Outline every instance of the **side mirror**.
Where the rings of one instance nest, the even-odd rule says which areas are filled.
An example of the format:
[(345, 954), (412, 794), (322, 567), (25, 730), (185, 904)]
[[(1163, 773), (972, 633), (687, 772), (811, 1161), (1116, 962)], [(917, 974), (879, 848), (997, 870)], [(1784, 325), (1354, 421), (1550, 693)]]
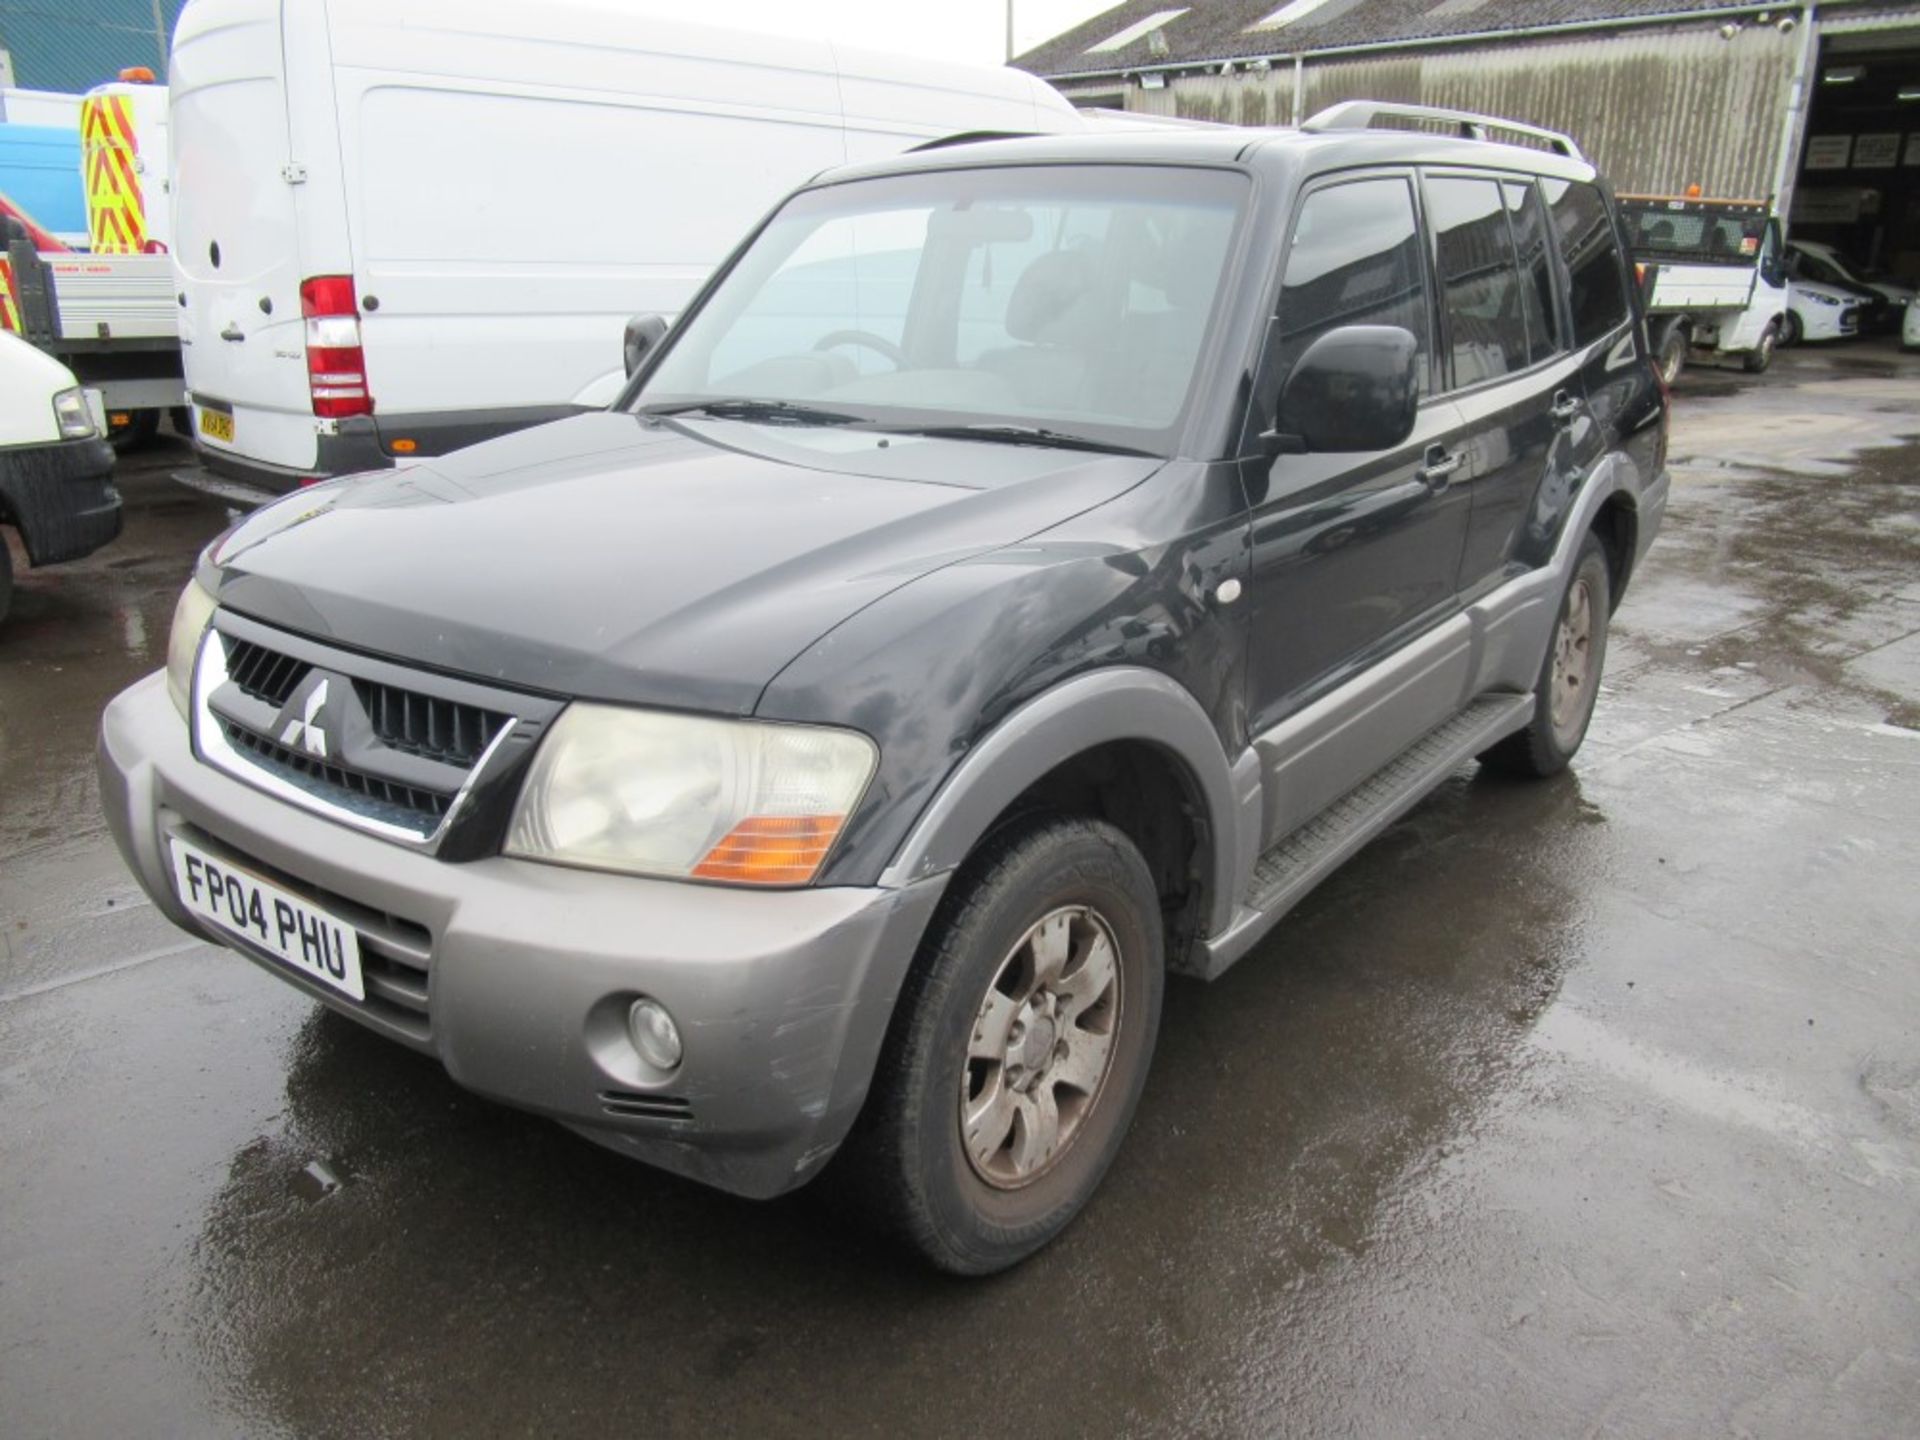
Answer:
[(1337, 328), (1312, 341), (1282, 386), (1274, 429), (1261, 437), (1269, 454), (1292, 452), (1355, 453), (1381, 451), (1399, 445), (1413, 432), (1418, 402), (1418, 343), (1410, 331), (1396, 326), (1354, 325)]
[(664, 317), (656, 313), (633, 316), (625, 326), (623, 349), (625, 373), (630, 379), (638, 369), (645, 357), (667, 333), (668, 323)]

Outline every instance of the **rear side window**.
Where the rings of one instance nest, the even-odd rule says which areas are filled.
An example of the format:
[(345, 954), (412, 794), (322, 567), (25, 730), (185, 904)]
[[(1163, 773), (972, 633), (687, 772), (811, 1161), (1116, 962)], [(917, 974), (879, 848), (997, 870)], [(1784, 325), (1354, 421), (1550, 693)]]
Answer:
[(1426, 186), (1429, 221), (1435, 233), (1448, 348), (1455, 387), (1469, 386), (1527, 368), (1530, 363), (1530, 344), (1524, 292), (1517, 269), (1501, 186), (1493, 180), (1446, 177), (1429, 179)]
[(1281, 346), (1274, 372), (1284, 377), (1311, 343), (1322, 334), (1344, 325), (1392, 325), (1411, 331), (1419, 347), (1420, 389), (1428, 389), (1431, 341), (1416, 215), (1410, 181), (1399, 176), (1345, 182), (1312, 192), (1300, 209), (1286, 266), (1278, 316)]
[(1503, 187), (1521, 275), (1523, 307), (1526, 313), (1530, 353), (1536, 363), (1565, 348), (1555, 298), (1555, 282), (1543, 206), (1533, 185), (1508, 183)]
[(1616, 235), (1603, 199), (1593, 185), (1549, 179), (1542, 184), (1552, 215), (1553, 228), (1570, 275), (1570, 295), (1575, 345), (1585, 346), (1609, 333), (1629, 316), (1629, 304)]

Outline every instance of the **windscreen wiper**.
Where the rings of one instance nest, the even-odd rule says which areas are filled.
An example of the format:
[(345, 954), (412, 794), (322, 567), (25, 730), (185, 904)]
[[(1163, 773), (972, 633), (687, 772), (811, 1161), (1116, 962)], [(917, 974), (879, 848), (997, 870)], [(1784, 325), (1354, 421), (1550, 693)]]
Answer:
[(904, 433), (936, 438), (980, 440), (995, 443), (1036, 445), (1054, 448), (1151, 457), (1153, 452), (1135, 447), (1041, 427), (1002, 423), (974, 423), (970, 424), (901, 427), (886, 427)]
[(640, 407), (639, 414), (657, 417), (699, 414), (725, 419), (786, 421), (799, 424), (838, 425), (860, 423), (864, 417), (800, 404), (792, 401), (743, 397), (721, 397)]

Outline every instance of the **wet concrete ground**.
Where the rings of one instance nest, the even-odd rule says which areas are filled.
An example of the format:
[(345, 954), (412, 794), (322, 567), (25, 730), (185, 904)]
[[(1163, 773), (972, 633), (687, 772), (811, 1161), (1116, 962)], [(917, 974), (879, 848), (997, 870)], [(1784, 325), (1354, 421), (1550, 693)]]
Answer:
[(89, 760), (99, 706), (162, 659), (171, 603), (196, 548), (225, 525), (221, 509), (170, 487), (165, 452), (128, 469), (128, 534), (88, 563), (27, 575), (0, 647), (0, 1427), (7, 1435), (964, 1434), (1879, 1436), (1913, 1434), (1920, 1403), (1920, 517), (1920, 361), (1855, 349), (1792, 352), (1763, 380), (1693, 370), (1677, 398), (1670, 526), (1620, 614), (1601, 711), (1575, 774), (1533, 786), (1462, 774), (1332, 881), (1222, 983), (1171, 987), (1161, 1050), (1133, 1136), (1099, 1198), (1063, 1241), (1014, 1274), (984, 1284), (942, 1281), (874, 1244), (814, 1193), (756, 1206), (671, 1180), (457, 1091), (440, 1073), (161, 922), (124, 872), (97, 817)]

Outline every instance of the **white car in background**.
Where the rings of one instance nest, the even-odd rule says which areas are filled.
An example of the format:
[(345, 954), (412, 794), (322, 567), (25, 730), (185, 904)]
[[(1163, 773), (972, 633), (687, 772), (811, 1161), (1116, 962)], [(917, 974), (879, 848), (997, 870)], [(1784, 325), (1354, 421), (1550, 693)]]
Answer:
[(1815, 241), (1795, 240), (1787, 244), (1790, 272), (1796, 276), (1804, 275), (1808, 280), (1863, 292), (1877, 296), (1899, 311), (1910, 312), (1917, 293), (1913, 287), (1902, 283), (1883, 271), (1861, 266), (1830, 244)]
[(1788, 283), (1788, 309), (1779, 339), (1781, 345), (1851, 338), (1859, 333), (1861, 312), (1867, 302), (1859, 293), (1834, 286), (1796, 279)]

